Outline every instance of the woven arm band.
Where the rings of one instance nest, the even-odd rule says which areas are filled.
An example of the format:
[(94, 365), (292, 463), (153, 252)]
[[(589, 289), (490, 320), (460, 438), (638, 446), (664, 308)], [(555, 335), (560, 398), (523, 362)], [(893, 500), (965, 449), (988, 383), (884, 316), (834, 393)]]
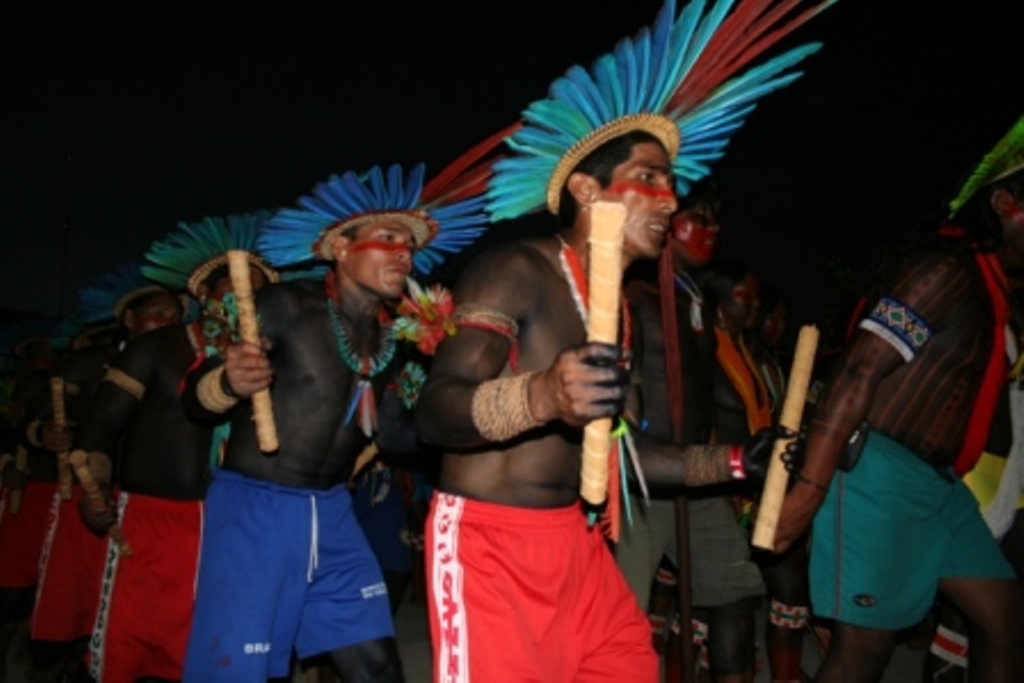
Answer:
[(239, 398), (228, 395), (225, 391), (222, 384), (222, 377), (225, 371), (224, 366), (220, 366), (202, 377), (197, 384), (196, 393), (199, 403), (208, 410), (215, 413), (223, 413), (234, 407), (238, 402)]
[(734, 479), (730, 464), (730, 458), (732, 447), (728, 445), (693, 445), (685, 449), (682, 458), (682, 475), (683, 483), (687, 486), (700, 486), (730, 481)]
[(471, 327), (489, 330), (503, 335), (514, 341), (518, 334), (518, 325), (514, 319), (499, 311), (479, 304), (461, 304), (455, 308), (452, 318), (454, 323), (461, 327)]
[(39, 419), (34, 419), (27, 426), (25, 432), (27, 442), (32, 446), (36, 448), (43, 448), (43, 445), (41, 435), (41, 429), (44, 423)]
[(109, 368), (103, 380), (110, 382), (125, 391), (137, 400), (141, 400), (145, 393), (145, 387), (143, 383), (117, 368)]
[(528, 401), (528, 384), (535, 371), (514, 376), (499, 378), (487, 381), (479, 385), (473, 395), (472, 406), (472, 417), (473, 423), (479, 433), (492, 442), (503, 442), (542, 424), (530, 413)]

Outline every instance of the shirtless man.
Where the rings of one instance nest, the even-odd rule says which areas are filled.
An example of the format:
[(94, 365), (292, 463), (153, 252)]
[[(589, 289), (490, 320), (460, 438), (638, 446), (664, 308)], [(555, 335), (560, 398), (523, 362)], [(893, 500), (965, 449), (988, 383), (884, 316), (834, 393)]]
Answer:
[[(710, 262), (720, 229), (717, 217), (721, 204), (716, 186), (708, 181), (696, 184), (681, 202), (683, 208), (673, 217), (671, 234), (659, 265), (660, 288), (644, 279), (636, 279), (627, 287), (627, 295), (642, 333), (641, 388), (649, 436), (682, 445), (711, 443), (713, 430), (713, 375), (716, 349), (713, 312), (690, 272)], [(749, 540), (737, 523), (728, 490), (690, 491), (687, 503), (690, 587), (697, 625), (695, 635), (702, 640), (702, 665), (709, 667), (716, 680), (743, 680), (746, 671), (753, 668), (754, 639), (752, 598), (765, 592), (756, 567), (749, 560)], [(615, 556), (642, 607), (663, 554), (676, 564), (676, 512), (673, 498), (679, 487), (654, 492), (650, 505), (634, 504), (633, 523), (625, 527)], [(675, 600), (675, 583), (663, 579), (654, 583), (654, 592), (663, 611)], [(665, 340), (665, 304), (675, 303), (674, 337), (669, 344)], [(670, 370), (666, 361), (671, 345), (678, 354), (678, 370)], [(667, 656), (672, 667), (678, 650), (677, 639), (673, 633)], [(679, 399), (669, 387), (669, 376), (678, 376)]]
[[(483, 255), (466, 270), (455, 291), (460, 332), (441, 345), (416, 410), (422, 439), (447, 446), (428, 528), (428, 565), (436, 671), (469, 671), (473, 678), (492, 680), (502, 672), (524, 675), (539, 665), (557, 681), (588, 675), (615, 680), (654, 680), (658, 670), (646, 618), (623, 579), (598, 529), (589, 528), (579, 506), (580, 428), (594, 418), (620, 415), (631, 383), (624, 350), (616, 346), (585, 342), (578, 272), (585, 275), (591, 204), (598, 200), (621, 201), (628, 211), (624, 228), (623, 267), (635, 260), (657, 258), (676, 205), (670, 159), (661, 141), (646, 132), (634, 131), (607, 142), (578, 164), (565, 183), (560, 219), (567, 227), (552, 237), (518, 242)], [(775, 434), (761, 434), (746, 448), (695, 446), (685, 451), (639, 433), (635, 437), (647, 479), (660, 486), (702, 485), (744, 476), (743, 464), (762, 459)]]
[[(45, 548), (40, 564), (40, 578), (31, 620), (31, 654), (40, 680), (58, 680), (84, 665), (84, 656), (94, 628), (107, 556), (107, 541), (84, 524), (78, 509), (85, 494), (76, 477), (68, 501), (55, 496)], [(67, 427), (59, 431), (48, 421), (42, 429), (43, 440), (53, 452), (66, 452), (78, 445), (81, 433), (111, 364), (125, 344), (157, 329), (180, 322), (182, 307), (179, 297), (143, 278), (135, 263), (105, 274), (79, 291), (79, 316), (90, 325), (74, 339), (87, 341), (64, 352), (58, 372), (64, 380)], [(109, 334), (98, 333), (110, 319), (115, 321)], [(116, 278), (114, 273), (134, 272), (137, 277)], [(126, 292), (119, 290), (117, 283), (138, 289)]]
[[(988, 158), (959, 198), (951, 204), (951, 220), (938, 235), (906, 253), (882, 283), (857, 331), (847, 343), (834, 378), (826, 387), (810, 424), (806, 462), (783, 506), (775, 547), (782, 551), (813, 523), (811, 558), (812, 603), (816, 614), (838, 622), (829, 652), (818, 673), (819, 681), (874, 681), (885, 670), (898, 630), (918, 623), (932, 605), (936, 590), (962, 611), (971, 624), (971, 680), (1016, 681), (1024, 679), (1020, 635), (1024, 630), (1024, 598), (1011, 568), (982, 519), (976, 502), (958, 476), (971, 468), (981, 452), (998, 394), (1004, 390), (1009, 347), (1004, 348), (1005, 327), (1012, 319), (1002, 270), (1024, 264), (1024, 123), (1023, 118)], [(854, 431), (865, 418), (870, 429), (857, 463), (837, 472), (839, 458)], [(995, 251), (987, 253), (977, 246), (985, 243)]]
[[(167, 326), (131, 341), (116, 358), (95, 398), (95, 407), (83, 429), (79, 445), (88, 455), (90, 468), (101, 487), (116, 485), (120, 492), (118, 503), (98, 512), (84, 499), (78, 505), (85, 522), (98, 533), (105, 534), (118, 519), (132, 554), (120, 557), (116, 543), (110, 542), (97, 619), (90, 648), (92, 676), (102, 682), (133, 681), (138, 678), (180, 679), (192, 614), (197, 559), (202, 532), (203, 502), (209, 481), (214, 434), (211, 423), (199, 424), (187, 418), (180, 399), (181, 386), (188, 369), (225, 342), (216, 335), (228, 324), (216, 314), (231, 286), (222, 245), (235, 243), (221, 219), (195, 224), (192, 232), (174, 231), (166, 241), (154, 243), (147, 253), (146, 275), (180, 291), (187, 287), (205, 311), (197, 322)], [(160, 268), (151, 262), (165, 244), (178, 251), (177, 269)], [(251, 268), (254, 289), (277, 276), (273, 271), (255, 259)]]
[[(421, 251), (437, 263), (432, 241), (444, 242), (450, 216), (477, 231), (487, 223), (484, 213), (471, 205), (462, 214), (453, 193), (442, 193), (440, 204), (423, 205), (421, 168), (407, 177), (394, 165), (386, 174), (378, 167), (365, 174), (348, 173), (315, 187), (313, 196), (299, 200), (304, 209), (283, 209), (261, 230), (260, 251), (277, 267), (317, 258), (332, 262), (325, 282), (282, 283), (264, 288), (256, 298), (263, 345), (239, 343), (192, 372), (184, 399), (191, 414), (208, 419), (229, 411), (232, 430), (223, 464), (210, 486), (196, 612), (185, 674), (186, 681), (229, 680), (250, 681), (288, 674), (293, 646), (301, 659), (326, 654), (343, 681), (389, 683), (403, 680), (385, 582), (379, 565), (357, 521), (346, 485), (360, 454), (373, 438), (381, 454), (416, 454), (415, 424), (395, 391), (387, 389), (402, 365), (387, 307), (398, 300)], [(271, 386), (279, 447), (274, 453), (262, 453), (257, 439), (249, 396)], [(431, 212), (443, 205), (452, 211), (436, 219)]]

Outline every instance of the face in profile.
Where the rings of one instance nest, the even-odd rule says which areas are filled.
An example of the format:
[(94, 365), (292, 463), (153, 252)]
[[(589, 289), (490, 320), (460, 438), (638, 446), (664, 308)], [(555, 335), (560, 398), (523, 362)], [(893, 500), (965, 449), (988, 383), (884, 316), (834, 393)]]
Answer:
[(757, 276), (752, 273), (749, 273), (733, 287), (719, 305), (719, 325), (730, 332), (739, 332), (754, 325), (760, 305), (758, 297), (759, 282)]
[(681, 211), (673, 217), (671, 225), (672, 245), (676, 253), (688, 267), (699, 267), (707, 264), (713, 255), (720, 229), (719, 224), (709, 205), (702, 203)]
[(338, 265), (338, 272), (343, 282), (352, 285), (379, 298), (388, 300), (400, 297), (404, 290), (407, 278), (412, 271), (412, 253), (416, 246), (412, 232), (409, 227), (391, 218), (361, 225), (352, 233), (337, 237), (333, 244), (333, 252)]
[(786, 329), (787, 309), (785, 304), (781, 301), (774, 306), (771, 311), (766, 312), (761, 325), (760, 332), (762, 338), (766, 344), (773, 347), (778, 345)]
[(623, 254), (630, 259), (657, 259), (663, 247), (671, 216), (678, 206), (675, 195), (671, 161), (663, 146), (655, 142), (642, 142), (634, 145), (629, 158), (614, 169), (608, 188), (602, 192), (602, 198), (622, 202), (627, 211), (623, 232)]
[(179, 323), (183, 315), (183, 307), (180, 298), (170, 292), (160, 292), (147, 297), (145, 301), (139, 305), (126, 311), (124, 315), (124, 323), (130, 338), (165, 326)]
[[(204, 283), (198, 287), (198, 298), (204, 303), (208, 300), (220, 302), (228, 292), (233, 292), (234, 288), (230, 273), (225, 271), (223, 275), (219, 277), (210, 284)], [(249, 264), (249, 272), (252, 291), (255, 292), (262, 288), (268, 281), (264, 271), (254, 265)]]

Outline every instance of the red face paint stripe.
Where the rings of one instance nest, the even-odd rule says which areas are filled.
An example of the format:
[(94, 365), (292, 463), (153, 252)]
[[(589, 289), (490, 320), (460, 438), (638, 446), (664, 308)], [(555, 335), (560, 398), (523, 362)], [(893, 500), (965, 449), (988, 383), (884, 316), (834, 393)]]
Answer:
[(621, 194), (630, 191), (647, 196), (658, 198), (661, 197), (674, 199), (675, 195), (673, 189), (661, 188), (654, 188), (646, 185), (630, 183), (616, 183), (609, 186), (609, 191)]
[(396, 252), (400, 251), (411, 252), (412, 250), (411, 246), (407, 244), (393, 243), (380, 241), (368, 240), (369, 241), (357, 242), (348, 250), (354, 253), (367, 250), (375, 250), (387, 252)]

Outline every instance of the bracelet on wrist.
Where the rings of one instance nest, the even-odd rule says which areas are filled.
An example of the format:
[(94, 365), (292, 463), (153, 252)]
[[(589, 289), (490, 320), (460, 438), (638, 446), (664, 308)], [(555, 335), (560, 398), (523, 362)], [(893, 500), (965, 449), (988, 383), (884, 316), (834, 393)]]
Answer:
[(208, 410), (215, 413), (223, 413), (232, 408), (238, 403), (239, 399), (229, 395), (224, 391), (222, 376), (224, 372), (223, 365), (203, 376), (196, 385), (196, 395), (200, 404)]
[(225, 369), (224, 370), (223, 365), (219, 375), (219, 380), (221, 389), (225, 396), (237, 400), (241, 398), (232, 388)]
[(732, 480), (743, 480), (747, 478), (746, 470), (743, 461), (743, 455), (741, 446), (733, 446), (729, 452), (729, 467)]
[(794, 474), (795, 479), (799, 482), (812, 487), (823, 493), (828, 493), (829, 487), (823, 485), (809, 479), (803, 475), (802, 471), (796, 471)]

